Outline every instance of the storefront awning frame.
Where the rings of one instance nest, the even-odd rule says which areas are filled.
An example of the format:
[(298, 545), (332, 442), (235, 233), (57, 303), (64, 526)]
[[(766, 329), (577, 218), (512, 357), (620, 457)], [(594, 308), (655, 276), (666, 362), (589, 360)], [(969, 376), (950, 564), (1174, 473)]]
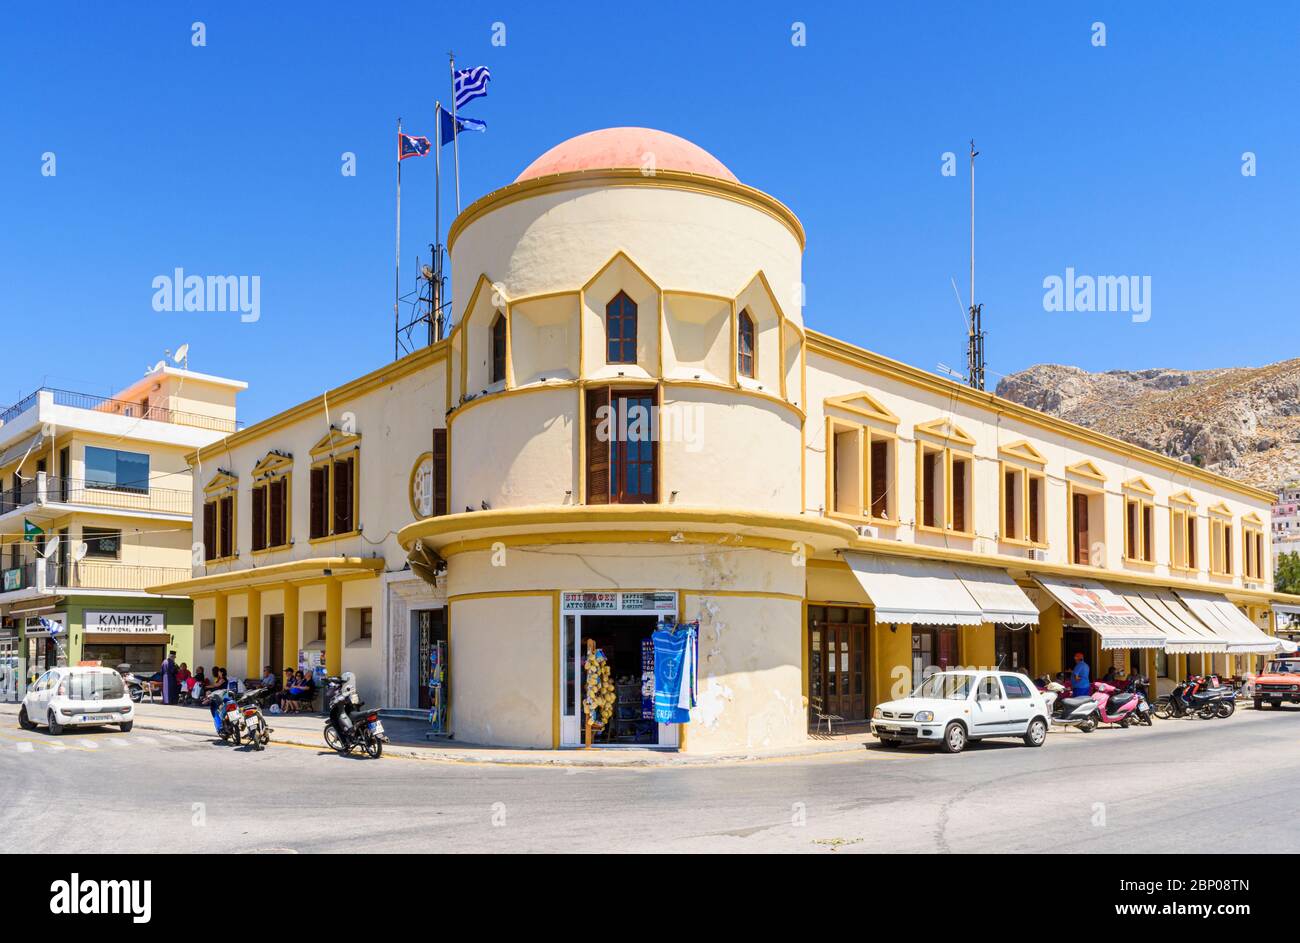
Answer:
[(1270, 654), (1278, 652), (1281, 648), (1277, 639), (1262, 631), (1229, 600), (1225, 596), (1208, 592), (1181, 589), (1176, 591), (1178, 596), (1196, 616), (1225, 640), (1230, 654)]
[(950, 625), (978, 625), (986, 623), (1037, 624), (1039, 612), (1025, 593), (1005, 571), (977, 566), (858, 552), (844, 552), (843, 557), (872, 604), (877, 624)]
[(1031, 574), (1036, 582), (1067, 611), (1097, 634), (1101, 650), (1163, 648), (1167, 640), (1166, 634), (1139, 613), (1114, 589), (1096, 580), (1080, 579), (1066, 579), (1038, 574)]

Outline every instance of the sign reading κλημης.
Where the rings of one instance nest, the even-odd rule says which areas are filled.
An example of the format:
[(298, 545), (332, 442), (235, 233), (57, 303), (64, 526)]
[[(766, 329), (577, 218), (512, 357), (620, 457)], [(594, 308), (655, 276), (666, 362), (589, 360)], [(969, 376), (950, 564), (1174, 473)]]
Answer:
[(165, 613), (160, 612), (116, 611), (93, 611), (87, 610), (84, 614), (84, 629), (89, 632), (94, 631), (122, 633), (147, 633), (166, 631)]

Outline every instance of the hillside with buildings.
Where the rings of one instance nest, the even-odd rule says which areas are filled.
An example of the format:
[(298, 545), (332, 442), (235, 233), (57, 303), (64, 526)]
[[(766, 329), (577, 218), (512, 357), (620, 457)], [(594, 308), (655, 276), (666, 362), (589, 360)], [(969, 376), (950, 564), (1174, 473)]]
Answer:
[(1167, 369), (1090, 373), (1074, 366), (1042, 363), (1000, 380), (997, 395), (1141, 446), (1275, 492), (1287, 482), (1300, 477), (1300, 357), (1263, 366), (1190, 371)]

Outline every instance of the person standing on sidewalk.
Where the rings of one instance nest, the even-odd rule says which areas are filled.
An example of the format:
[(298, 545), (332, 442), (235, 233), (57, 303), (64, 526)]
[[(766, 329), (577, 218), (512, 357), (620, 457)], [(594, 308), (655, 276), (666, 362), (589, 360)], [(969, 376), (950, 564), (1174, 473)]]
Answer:
[(161, 666), (162, 684), (162, 703), (166, 705), (175, 705), (178, 700), (178, 685), (177, 676), (178, 668), (175, 660), (176, 652), (171, 650)]

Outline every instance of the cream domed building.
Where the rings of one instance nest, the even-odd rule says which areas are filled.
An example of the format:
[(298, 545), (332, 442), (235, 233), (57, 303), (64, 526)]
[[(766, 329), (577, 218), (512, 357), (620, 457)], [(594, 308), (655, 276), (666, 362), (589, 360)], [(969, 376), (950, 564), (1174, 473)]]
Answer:
[[(367, 700), (401, 708), (426, 708), (429, 655), (444, 656), (446, 723), (459, 741), (525, 747), (578, 746), (582, 741), (583, 658), (590, 639), (608, 655), (619, 700), (615, 720), (597, 741), (716, 753), (794, 748), (819, 724), (858, 721), (934, 666), (999, 664), (1037, 673), (1060, 671), (1072, 651), (1170, 679), (1201, 664), (1232, 672), (1272, 648), (1269, 559), (1263, 548), (1271, 495), (809, 331), (802, 301), (803, 226), (786, 205), (741, 181), (702, 148), (664, 131), (619, 127), (577, 136), (541, 155), (511, 183), (467, 206), (450, 229), (454, 327), (446, 339), (195, 453), (195, 519), (235, 530), (234, 553), (196, 566), (192, 580), (158, 589), (195, 598), (196, 658), (250, 673), (315, 650), (331, 670), (355, 670)], [(685, 725), (647, 722), (640, 702), (645, 643), (661, 618), (700, 623), (697, 705)]]

